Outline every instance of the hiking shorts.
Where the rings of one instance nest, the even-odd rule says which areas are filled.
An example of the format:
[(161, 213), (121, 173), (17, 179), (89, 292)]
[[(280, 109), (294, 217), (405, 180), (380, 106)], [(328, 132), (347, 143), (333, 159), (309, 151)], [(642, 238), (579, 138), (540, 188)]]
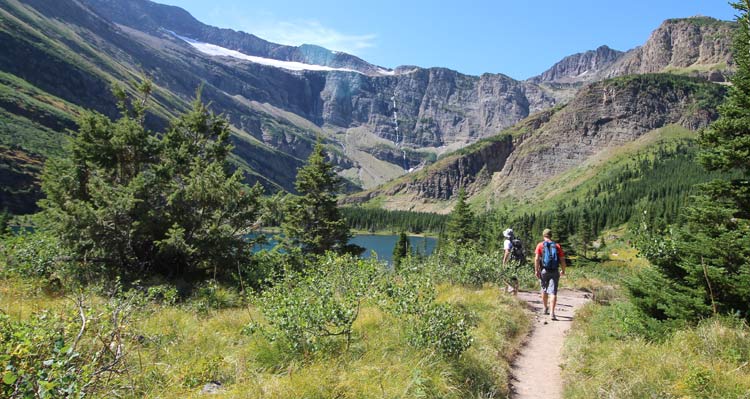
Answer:
[(560, 275), (559, 271), (550, 272), (542, 268), (541, 273), (541, 280), (540, 278), (541, 288), (542, 292), (545, 292), (549, 295), (557, 295), (558, 288)]

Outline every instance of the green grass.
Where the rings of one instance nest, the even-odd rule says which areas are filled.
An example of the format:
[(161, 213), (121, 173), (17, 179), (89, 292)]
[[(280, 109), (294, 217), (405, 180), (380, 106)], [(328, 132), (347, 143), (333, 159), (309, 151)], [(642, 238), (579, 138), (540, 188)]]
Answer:
[(626, 301), (607, 306), (592, 304), (579, 311), (573, 331), (565, 346), (564, 379), (567, 383), (565, 389), (565, 398), (643, 398), (648, 397), (671, 398), (747, 398), (750, 391), (750, 371), (747, 367), (750, 356), (750, 326), (734, 320), (717, 318), (706, 320), (696, 327), (684, 328), (670, 334), (662, 341), (648, 339), (648, 333), (653, 331), (653, 326), (640, 322), (641, 315)]
[(589, 398), (750, 398), (750, 327), (746, 322), (731, 318), (716, 317), (702, 321), (696, 326), (689, 326), (683, 323), (663, 323), (647, 317), (629, 301), (627, 294), (620, 285), (623, 280), (648, 264), (637, 256), (637, 252), (620, 241), (609, 246), (608, 255), (610, 260), (573, 269), (570, 274), (573, 284), (594, 293), (594, 301), (579, 311), (564, 348), (563, 378), (565, 382), (564, 397), (570, 399)]
[[(476, 324), (472, 331), (474, 343), (459, 359), (446, 358), (430, 350), (413, 347), (406, 342), (406, 327), (398, 319), (371, 306), (365, 306), (354, 326), (354, 338), (348, 351), (342, 345), (333, 350), (308, 356), (290, 354), (261, 334), (245, 334), (242, 329), (252, 321), (264, 324), (262, 315), (252, 306), (198, 311), (195, 302), (166, 306), (151, 304), (139, 312), (126, 327), (124, 340), (127, 350), (128, 373), (121, 375), (115, 383), (135, 386), (127, 397), (198, 398), (202, 386), (211, 380), (221, 381), (223, 388), (219, 398), (401, 398), (424, 397), (458, 398), (473, 397), (502, 397), (508, 394), (509, 361), (530, 326), (521, 307), (512, 296), (504, 295), (494, 286), (472, 289), (456, 286), (445, 285), (438, 288), (438, 300), (456, 305), (472, 317)], [(48, 295), (32, 283), (6, 279), (0, 281), (0, 310), (14, 318), (28, 317), (33, 311), (50, 309), (61, 313), (70, 300)]]

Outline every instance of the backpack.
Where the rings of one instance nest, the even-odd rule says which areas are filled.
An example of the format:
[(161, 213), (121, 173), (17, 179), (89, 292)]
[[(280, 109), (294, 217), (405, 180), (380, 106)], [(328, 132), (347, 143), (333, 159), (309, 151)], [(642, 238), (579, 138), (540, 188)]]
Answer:
[(542, 267), (548, 271), (557, 271), (559, 264), (559, 257), (557, 248), (555, 242), (551, 241), (543, 241), (543, 246)]
[(513, 238), (511, 241), (510, 259), (522, 262), (526, 261), (525, 260), (525, 255), (523, 249), (523, 244), (521, 240), (517, 238)]

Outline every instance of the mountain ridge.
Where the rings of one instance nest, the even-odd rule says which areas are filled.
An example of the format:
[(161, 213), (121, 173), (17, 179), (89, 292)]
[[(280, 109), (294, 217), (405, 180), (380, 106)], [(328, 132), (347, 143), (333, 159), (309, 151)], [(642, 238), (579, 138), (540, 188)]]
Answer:
[[(116, 102), (109, 89), (115, 83), (133, 92), (134, 83), (146, 76), (152, 80), (155, 88), (147, 123), (152, 130), (162, 130), (169, 119), (188, 107), (198, 87), (202, 87), (202, 99), (228, 118), (233, 129), (234, 162), (245, 172), (249, 183), (260, 182), (269, 189), (293, 191), (294, 172), (302, 163), (319, 137), (323, 140), (340, 174), (351, 181), (350, 187), (372, 188), (429, 164), (438, 157), (498, 133), (537, 112), (544, 111), (569, 100), (583, 85), (578, 83), (518, 81), (502, 74), (466, 75), (450, 69), (401, 66), (389, 71), (345, 53), (334, 53), (317, 47), (277, 45), (249, 34), (205, 25), (180, 8), (139, 0), (127, 2), (120, 0), (0, 0), (0, 37), (6, 49), (0, 56), (0, 71), (31, 85), (51, 104), (67, 103), (117, 117)], [(75, 115), (70, 107), (59, 107), (60, 115), (27, 106), (34, 101), (32, 95), (0, 103), (0, 117), (9, 122), (0, 126), (0, 144), (20, 147), (43, 156), (52, 155), (32, 137), (59, 134), (64, 142), (65, 129), (42, 130), (42, 126), (69, 126)], [(361, 70), (288, 70), (235, 58), (201, 53), (191, 44), (166, 31), (171, 27), (179, 35), (235, 51), (241, 50), (290, 62), (315, 61), (337, 68)], [(721, 57), (699, 57), (699, 62), (687, 66), (710, 71)], [(20, 124), (26, 126), (23, 135), (6, 129)], [(724, 44), (723, 29), (714, 29), (717, 38)], [(721, 43), (713, 50), (719, 56), (727, 47)], [(593, 66), (600, 69), (606, 62), (596, 62)], [(37, 110), (20, 114), (18, 109)]]
[(350, 196), (343, 200), (342, 204), (358, 204), (373, 202), (388, 209), (447, 212), (460, 189), (465, 189), (475, 203), (479, 197), (485, 202), (482, 207), (510, 198), (520, 201), (537, 202), (545, 196), (539, 189), (544, 181), (552, 180), (592, 159), (636, 140), (646, 133), (670, 125), (677, 125), (694, 132), (707, 125), (718, 116), (716, 108), (727, 91), (725, 87), (702, 79), (668, 74), (645, 74), (620, 77), (591, 84), (583, 89), (567, 104), (533, 115), (495, 137), (482, 140), (463, 150), (449, 155), (417, 174), (407, 175), (378, 188)]

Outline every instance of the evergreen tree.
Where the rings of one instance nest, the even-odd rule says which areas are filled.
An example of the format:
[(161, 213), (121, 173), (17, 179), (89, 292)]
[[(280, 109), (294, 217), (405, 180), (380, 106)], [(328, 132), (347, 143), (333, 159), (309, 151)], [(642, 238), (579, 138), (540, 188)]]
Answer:
[(459, 192), (456, 204), (450, 215), (446, 225), (445, 238), (449, 241), (461, 244), (464, 243), (473, 243), (479, 238), (479, 234), (474, 214), (465, 201), (465, 191), (462, 187)]
[[(570, 231), (568, 223), (568, 214), (566, 208), (563, 204), (559, 204), (554, 212), (554, 213), (551, 225), (552, 234), (553, 234), (552, 240), (561, 245), (566, 252), (572, 249), (569, 244), (569, 239)], [(541, 236), (540, 232), (539, 236)]]
[(9, 227), (11, 216), (6, 207), (0, 214), (0, 236), (4, 235), (8, 233), (10, 229), (10, 225)]
[(333, 169), (333, 165), (326, 161), (322, 143), (317, 142), (305, 165), (299, 169), (295, 185), (299, 195), (291, 195), (286, 202), (282, 227), (287, 246), (291, 249), (299, 247), (304, 255), (321, 255), (327, 251), (332, 251), (340, 253), (361, 253), (362, 248), (355, 245), (348, 245), (351, 234), (346, 221), (341, 215), (337, 206), (337, 197), (341, 184), (341, 180)]
[(677, 318), (695, 320), (713, 313), (737, 313), (750, 320), (750, 205), (750, 156), (750, 35), (750, 2), (744, 1), (732, 4), (740, 12), (733, 54), (737, 67), (727, 99), (719, 108), (720, 118), (700, 134), (701, 149), (700, 160), (707, 169), (737, 173), (737, 179), (721, 179), (702, 185), (685, 213), (685, 223), (677, 229), (673, 237), (664, 239), (647, 234), (640, 247), (657, 269), (641, 277), (639, 284), (631, 284), (630, 288), (638, 304), (653, 315), (662, 318)]
[(410, 242), (406, 233), (402, 231), (399, 235), (399, 238), (394, 248), (393, 253), (393, 261), (394, 267), (397, 271), (399, 269), (402, 258), (403, 258), (409, 255), (411, 251), (411, 246)]
[(578, 227), (576, 232), (580, 245), (581, 251), (584, 257), (587, 257), (587, 251), (589, 242), (593, 239), (593, 228), (592, 223), (591, 216), (587, 208), (585, 206), (581, 213), (581, 215), (578, 221), (579, 222)]
[(230, 151), (228, 122), (209, 112), (197, 97), (192, 110), (173, 121), (167, 133), (159, 135), (144, 128), (147, 101), (151, 86), (145, 82), (140, 88), (141, 98), (131, 104), (122, 90), (116, 90), (122, 117), (114, 122), (95, 112), (86, 112), (79, 120), (79, 128), (71, 144), (71, 157), (47, 161), (42, 178), (42, 188), (47, 197), (41, 203), (48, 226), (80, 260), (85, 272), (107, 271), (120, 276), (139, 278), (151, 273), (170, 275), (228, 274), (251, 257), (251, 247), (244, 238), (259, 218), (260, 185), (250, 189), (243, 184), (241, 172), (229, 173), (227, 158)]

